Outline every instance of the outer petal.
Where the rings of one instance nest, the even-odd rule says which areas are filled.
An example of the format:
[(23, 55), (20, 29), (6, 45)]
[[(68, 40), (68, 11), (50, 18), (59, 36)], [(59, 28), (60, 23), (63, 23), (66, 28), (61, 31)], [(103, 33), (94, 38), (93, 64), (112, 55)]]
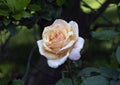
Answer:
[(67, 59), (69, 55), (69, 51), (65, 56), (59, 59), (53, 60), (49, 60), (47, 61), (49, 66), (52, 68), (56, 68), (63, 64)]
[(84, 39), (80, 37), (79, 37), (76, 43), (69, 56), (70, 59), (73, 60), (77, 60), (81, 57), (80, 52), (83, 47), (84, 43)]
[(78, 25), (75, 21), (70, 21), (69, 24), (75, 32), (78, 38), (79, 35), (79, 32)]
[(37, 43), (39, 50), (40, 54), (43, 55), (44, 55), (44, 50), (42, 48), (42, 40), (38, 40)]
[(65, 29), (68, 33), (70, 31), (70, 27), (68, 23), (64, 20), (60, 19), (56, 19), (53, 24), (53, 25), (56, 24), (61, 26), (61, 28)]
[(44, 56), (48, 59), (56, 59), (57, 57), (55, 56), (58, 56), (47, 51), (45, 51), (45, 49), (43, 47), (43, 40), (38, 40), (37, 42), (40, 54)]
[(64, 20), (60, 19), (56, 19), (53, 24), (60, 24), (67, 25), (68, 23)]
[(79, 51), (78, 50), (78, 49), (73, 48), (69, 56), (69, 59), (73, 60), (77, 60), (80, 59), (81, 56)]
[(74, 48), (78, 48), (80, 51), (83, 47), (84, 43), (84, 39), (82, 37), (78, 37), (78, 39), (74, 47)]

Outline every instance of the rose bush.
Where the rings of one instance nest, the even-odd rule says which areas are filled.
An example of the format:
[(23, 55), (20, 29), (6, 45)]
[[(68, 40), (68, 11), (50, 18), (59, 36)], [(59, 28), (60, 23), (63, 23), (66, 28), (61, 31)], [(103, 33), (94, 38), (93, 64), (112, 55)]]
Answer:
[(68, 58), (72, 60), (77, 60), (81, 57), (80, 52), (83, 47), (84, 43), (84, 39), (80, 37), (79, 38), (79, 33), (77, 32), (79, 32), (77, 23), (75, 21), (71, 21), (68, 23), (65, 21), (61, 19), (57, 19), (52, 25), (45, 27), (45, 28), (42, 35), (42, 40), (38, 40), (37, 42), (40, 54), (46, 57), (47, 58), (47, 62), (50, 67), (55, 68), (56, 68), (65, 62), (67, 59)]

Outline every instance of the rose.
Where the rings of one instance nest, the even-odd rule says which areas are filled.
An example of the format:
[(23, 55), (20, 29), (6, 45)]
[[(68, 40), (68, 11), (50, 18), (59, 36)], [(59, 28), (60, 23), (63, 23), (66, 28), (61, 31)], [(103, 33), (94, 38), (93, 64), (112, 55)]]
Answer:
[(75, 21), (71, 21), (68, 23), (65, 21), (61, 19), (57, 19), (52, 25), (45, 27), (45, 28), (42, 35), (42, 40), (38, 40), (37, 42), (40, 54), (46, 57), (47, 58), (47, 62), (50, 67), (55, 68), (56, 68), (65, 62), (69, 56), (69, 59), (73, 60), (77, 60), (81, 57), (80, 54), (81, 49), (83, 48), (84, 40), (83, 38), (79, 37), (78, 28), (78, 26), (76, 22)]

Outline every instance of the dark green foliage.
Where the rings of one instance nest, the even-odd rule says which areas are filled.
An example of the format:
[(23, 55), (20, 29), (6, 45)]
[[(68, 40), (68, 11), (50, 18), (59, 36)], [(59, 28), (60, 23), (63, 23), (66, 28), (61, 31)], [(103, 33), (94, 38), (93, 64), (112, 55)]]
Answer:
[(118, 69), (114, 69), (107, 67), (94, 68), (96, 67), (92, 68), (94, 67), (90, 67), (86, 68), (80, 71), (78, 75), (79, 76), (83, 77), (81, 76), (86, 77), (88, 77), (93, 75), (93, 76), (95, 75), (99, 75), (103, 76), (107, 78), (116, 80), (120, 78), (119, 77), (120, 72), (118, 71), (116, 70)]
[(104, 30), (102, 31), (96, 32), (92, 32), (92, 37), (100, 40), (111, 40), (115, 38), (119, 35), (119, 32), (118, 32), (111, 30)]
[(8, 16), (8, 14), (9, 12), (5, 10), (0, 9), (0, 16)]
[(116, 80), (115, 82), (115, 80), (111, 80), (110, 83), (110, 85), (119, 85), (120, 84), (120, 80)]
[(30, 4), (28, 8), (29, 10), (34, 11), (38, 11), (42, 10), (41, 6), (36, 4)]
[(58, 6), (62, 6), (64, 4), (65, 0), (56, 0), (56, 2)]
[(119, 69), (114, 69), (107, 67), (103, 67), (97, 68), (90, 67), (86, 68), (82, 70), (79, 72), (78, 76), (83, 77), (83, 83), (81, 84), (86, 85), (108, 85), (110, 79), (111, 81), (110, 82), (111, 84), (116, 83), (115, 85), (117, 85), (120, 79), (119, 77), (120, 73), (120, 71), (117, 70)]
[(16, 25), (15, 24), (11, 24), (11, 23), (7, 25), (7, 28), (8, 30), (12, 36), (16, 34)]
[(26, 6), (27, 8), (27, 6), (30, 2), (32, 0), (4, 0), (4, 4), (10, 9), (10, 11), (14, 12), (12, 13), (23, 11)]
[(89, 77), (85, 79), (81, 85), (109, 85), (109, 83), (107, 79), (102, 76), (92, 76), (94, 77)]
[(84, 69), (79, 72), (78, 76), (87, 76), (85, 77), (89, 76), (88, 77), (92, 75), (92, 73), (99, 72), (99, 69), (94, 67), (88, 67)]
[(72, 82), (70, 78), (62, 78), (64, 79), (60, 79), (55, 85), (72, 85)]
[(13, 83), (13, 85), (24, 85), (24, 82), (22, 80), (18, 79), (19, 80), (14, 80)]
[(116, 56), (119, 64), (120, 64), (120, 47), (119, 45), (116, 52)]

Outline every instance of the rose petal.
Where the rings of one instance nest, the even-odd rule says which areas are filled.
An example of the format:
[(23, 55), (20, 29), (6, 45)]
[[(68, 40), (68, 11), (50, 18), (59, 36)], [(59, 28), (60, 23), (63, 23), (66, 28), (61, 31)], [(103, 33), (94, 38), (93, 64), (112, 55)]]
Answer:
[(69, 24), (64, 20), (60, 19), (56, 19), (53, 24), (58, 24), (65, 25)]
[(47, 61), (48, 65), (52, 68), (56, 68), (63, 64), (67, 59), (69, 55), (69, 51), (66, 55), (59, 59), (53, 60), (49, 60)]
[(64, 29), (68, 32), (71, 30), (70, 27), (66, 21), (61, 19), (56, 19), (53, 24), (53, 25), (58, 24), (56, 25), (60, 25), (60, 27)]
[(43, 45), (45, 48), (47, 50), (52, 52), (52, 50), (48, 47), (46, 45), (44, 41)]
[(48, 26), (46, 27), (45, 27), (42, 34), (42, 39), (43, 37), (44, 42), (49, 42), (49, 35), (50, 27)]
[(64, 47), (58, 51), (58, 52), (62, 51), (71, 47), (75, 42), (73, 39), (72, 41), (71, 41)]
[(44, 52), (42, 48), (42, 41), (44, 40), (38, 40), (37, 43), (39, 50), (40, 54), (43, 55), (44, 55)]
[(75, 21), (70, 21), (69, 24), (75, 32), (78, 38), (79, 35), (79, 32), (78, 25)]
[(37, 42), (40, 54), (44, 56), (48, 59), (54, 59), (59, 58), (55, 56), (58, 56), (54, 54), (50, 52), (49, 52), (43, 48), (43, 40), (38, 40)]
[(74, 48), (80, 49), (78, 50), (80, 51), (83, 47), (84, 43), (84, 39), (82, 37), (78, 37), (78, 39), (76, 43), (75, 44)]
[(73, 60), (78, 60), (81, 56), (80, 57), (80, 52), (83, 47), (84, 43), (84, 39), (80, 37), (79, 37), (76, 43), (69, 56), (70, 59)]
[(73, 60), (77, 60), (80, 59), (81, 56), (79, 51), (78, 50), (78, 49), (73, 48), (69, 56), (69, 59)]

